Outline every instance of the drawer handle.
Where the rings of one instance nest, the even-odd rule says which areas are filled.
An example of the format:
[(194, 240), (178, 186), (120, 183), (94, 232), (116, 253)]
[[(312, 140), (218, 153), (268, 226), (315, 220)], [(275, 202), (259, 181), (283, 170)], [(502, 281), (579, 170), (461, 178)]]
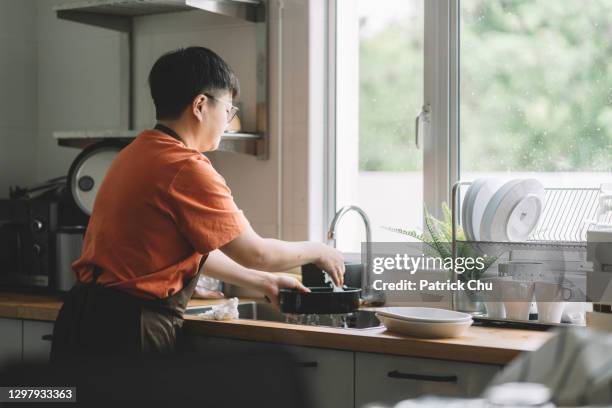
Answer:
[(409, 373), (403, 373), (397, 370), (388, 372), (388, 377), (392, 378), (401, 379), (407, 379), (421, 381), (437, 382), (446, 383), (457, 383), (458, 377), (454, 375), (444, 376), (429, 375)]
[(53, 335), (51, 334), (46, 334), (48, 335), (43, 335), (41, 338), (42, 340), (47, 341), (52, 341), (53, 339)]
[(298, 362), (297, 361), (296, 366), (304, 368), (317, 368), (318, 366), (318, 362), (316, 361), (311, 361), (309, 362)]

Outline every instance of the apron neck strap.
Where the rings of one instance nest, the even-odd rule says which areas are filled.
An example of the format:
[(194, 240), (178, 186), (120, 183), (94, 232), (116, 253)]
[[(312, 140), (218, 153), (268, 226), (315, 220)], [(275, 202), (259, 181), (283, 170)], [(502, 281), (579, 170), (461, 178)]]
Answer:
[(186, 145), (182, 138), (172, 129), (162, 124), (156, 124), (154, 128), (154, 129), (162, 132), (176, 139), (185, 145)]

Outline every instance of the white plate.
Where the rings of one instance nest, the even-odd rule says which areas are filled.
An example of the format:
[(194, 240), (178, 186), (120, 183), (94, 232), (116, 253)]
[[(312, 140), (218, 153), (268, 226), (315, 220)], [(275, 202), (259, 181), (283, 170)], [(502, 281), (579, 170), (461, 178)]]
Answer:
[[(74, 200), (81, 210), (90, 216), (94, 206), (95, 198), (109, 168), (120, 150), (120, 147), (114, 146), (102, 146), (93, 150), (79, 161), (71, 180), (67, 180), (71, 185), (71, 190)], [(88, 180), (90, 185), (80, 183), (84, 180)]]
[(505, 183), (493, 196), (488, 203), (481, 223), (480, 236), (481, 240), (498, 242), (513, 241), (525, 241), (536, 226), (542, 211), (545, 193), (544, 188), (540, 182), (534, 179), (516, 179)]
[(476, 184), (469, 215), (471, 215), (471, 231), (472, 235), (471, 240), (474, 241), (485, 240), (480, 234), (483, 217), (488, 204), (491, 199), (502, 185), (503, 181), (497, 178), (483, 178), (475, 181)]
[(538, 180), (532, 179), (527, 179), (522, 182), (520, 187), (524, 190), (519, 193), (524, 197), (513, 207), (506, 223), (506, 235), (509, 241), (525, 241), (537, 225), (543, 210), (545, 197), (545, 191), (544, 187)]
[[(521, 179), (514, 179), (509, 181), (508, 181), (497, 190), (488, 201), (480, 224), (480, 239), (484, 241), (493, 241), (492, 226), (493, 219), (497, 213), (502, 213), (499, 209), (502, 201), (508, 192), (521, 183)], [(501, 237), (496, 241), (506, 241), (506, 236)], [(500, 231), (499, 225), (497, 225), (497, 230), (495, 236), (499, 235)], [(503, 229), (500, 233), (504, 234)], [(502, 217), (501, 214), (498, 219)]]
[(465, 239), (469, 241), (474, 240), (474, 235), (472, 227), (472, 216), (474, 199), (477, 192), (480, 188), (486, 179), (487, 178), (478, 178), (472, 182), (467, 191), (463, 202), (462, 211), (462, 223), (465, 236)]
[(443, 309), (423, 307), (389, 307), (376, 310), (377, 313), (386, 316), (396, 319), (413, 321), (418, 322), (434, 322), (432, 323), (448, 322), (455, 323), (468, 321), (472, 319), (470, 315), (465, 313)]
[(473, 321), (471, 319), (464, 322), (443, 322), (439, 323), (425, 322), (419, 322), (396, 319), (376, 313), (377, 318), (381, 321), (388, 330), (394, 332), (414, 337), (425, 338), (449, 338), (462, 336), (471, 325)]

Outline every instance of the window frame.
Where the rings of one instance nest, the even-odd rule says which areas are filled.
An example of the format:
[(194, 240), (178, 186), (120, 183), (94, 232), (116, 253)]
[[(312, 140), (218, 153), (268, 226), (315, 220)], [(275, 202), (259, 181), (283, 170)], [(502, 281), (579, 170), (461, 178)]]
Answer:
[[(442, 202), (450, 204), (450, 192), (453, 185), (459, 178), (459, 70), (459, 0), (424, 0), (424, 79), (423, 106), (428, 106), (430, 110), (430, 122), (429, 131), (422, 136), (423, 162), (423, 194), (424, 204), (431, 214), (438, 217), (442, 217)], [(326, 68), (327, 104), (325, 162), (324, 218), (329, 226), (337, 209), (336, 190), (337, 181), (336, 162), (336, 106), (337, 98), (336, 87), (337, 3), (344, 0), (329, 0), (326, 14), (327, 62)], [(407, 123), (413, 123), (418, 112), (414, 112), (414, 117), (407, 118)]]
[[(327, 47), (326, 54), (327, 61), (325, 78), (326, 90), (326, 133), (324, 150), (324, 156), (325, 160), (324, 167), (324, 206), (323, 213), (326, 226), (330, 225), (337, 210), (336, 187), (337, 174), (336, 169), (336, 111), (337, 107), (336, 90), (336, 60), (337, 38), (336, 32), (337, 4), (337, 0), (329, 0), (327, 8), (325, 30), (326, 28), (326, 43)], [(327, 242), (327, 229), (324, 228), (322, 240)]]

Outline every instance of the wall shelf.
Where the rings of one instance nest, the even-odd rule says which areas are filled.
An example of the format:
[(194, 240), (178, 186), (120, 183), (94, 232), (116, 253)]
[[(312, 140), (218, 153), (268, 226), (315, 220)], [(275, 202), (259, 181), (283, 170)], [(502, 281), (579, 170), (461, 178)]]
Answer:
[(92, 24), (91, 16), (95, 15), (108, 17), (128, 18), (149, 15), (184, 11), (199, 10), (254, 22), (263, 21), (264, 17), (262, 10), (263, 2), (256, 0), (86, 0), (66, 3), (53, 7), (59, 18), (80, 21), (88, 24)]
[[(59, 131), (53, 132), (53, 136), (57, 141), (58, 145), (66, 147), (80, 148), (82, 149), (99, 142), (106, 140), (116, 140), (125, 143), (129, 143), (138, 135), (139, 131), (129, 130), (125, 130), (106, 129), (104, 130)], [(242, 132), (226, 132), (223, 136), (218, 150), (251, 155), (258, 157), (264, 156), (266, 152), (263, 134)]]
[(127, 100), (128, 111), (125, 118), (120, 122), (121, 129), (112, 129), (61, 131), (54, 132), (53, 136), (60, 146), (83, 148), (97, 142), (109, 139), (120, 140), (128, 143), (136, 137), (138, 131), (127, 129), (134, 129), (135, 96), (132, 86), (135, 75), (133, 58), (134, 38), (134, 17), (185, 11), (200, 11), (239, 19), (257, 24), (257, 56), (254, 66), (257, 77), (257, 96), (256, 104), (263, 114), (256, 116), (255, 132), (226, 132), (223, 136), (218, 150), (251, 155), (263, 160), (268, 158), (267, 106), (268, 94), (268, 45), (269, 29), (266, 4), (263, 0), (76, 0), (57, 5), (53, 8), (58, 18), (66, 20), (113, 30), (123, 33), (127, 44), (127, 53), (122, 60), (124, 77), (129, 85), (123, 97)]

